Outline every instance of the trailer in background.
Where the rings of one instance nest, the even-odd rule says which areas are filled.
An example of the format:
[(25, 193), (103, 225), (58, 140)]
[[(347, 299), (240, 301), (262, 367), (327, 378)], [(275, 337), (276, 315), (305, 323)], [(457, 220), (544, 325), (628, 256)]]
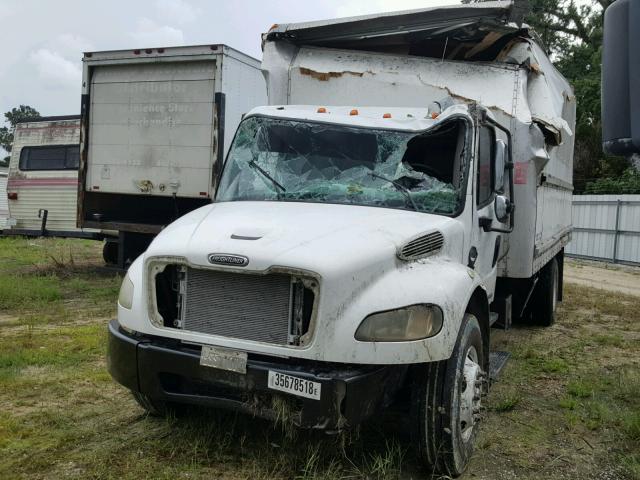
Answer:
[(8, 174), (7, 188), (4, 198), (8, 199), (8, 216), (3, 235), (72, 237), (76, 238), (103, 239), (105, 234), (95, 230), (85, 230), (76, 226), (80, 125), (80, 117), (76, 115), (45, 117), (20, 123), (16, 127)]
[(244, 113), (256, 106), (266, 104), (266, 88), (259, 61), (225, 45), (194, 46), (85, 53), (83, 60), (82, 119), (78, 221), (80, 227), (119, 231), (118, 242), (105, 244), (105, 258), (123, 267), (144, 251), (154, 236), (175, 219), (210, 202), (215, 190), (219, 170), (234, 133)]
[(6, 228), (6, 222), (9, 216), (8, 205), (7, 192), (6, 188), (7, 184), (8, 171), (4, 167), (0, 167), (0, 234), (2, 234), (3, 229)]

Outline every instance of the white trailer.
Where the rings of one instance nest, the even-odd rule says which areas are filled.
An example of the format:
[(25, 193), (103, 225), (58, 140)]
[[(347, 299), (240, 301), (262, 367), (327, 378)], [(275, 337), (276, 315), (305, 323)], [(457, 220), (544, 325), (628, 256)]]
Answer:
[(259, 61), (225, 45), (204, 45), (85, 53), (83, 58), (82, 125), (78, 225), (85, 227), (115, 230), (120, 232), (121, 249), (118, 253), (114, 244), (108, 245), (104, 256), (123, 265), (128, 260), (133, 260), (162, 228), (180, 216), (211, 201), (222, 161), (241, 117), (252, 108), (266, 102), (266, 91)]
[(104, 235), (95, 230), (86, 230), (76, 227), (80, 125), (80, 115), (43, 117), (16, 124), (4, 199), (8, 199), (8, 216), (3, 235), (72, 237), (98, 239), (102, 239)]
[(6, 222), (9, 215), (7, 195), (7, 181), (8, 171), (0, 167), (0, 235), (5, 227), (6, 229)]
[(356, 424), (395, 403), (407, 411), (418, 456), (436, 471), (450, 477), (463, 473), (472, 454), (490, 365), (490, 326), (510, 326), (511, 318), (551, 326), (561, 296), (563, 249), (571, 232), (571, 189), (575, 100), (570, 86), (553, 66), (511, 2), (480, 3), (273, 27), (263, 38), (263, 64), (270, 105), (252, 110), (241, 122), (228, 155), (213, 204), (193, 212), (169, 226), (130, 267), (119, 296), (118, 319), (109, 326), (109, 366), (112, 377), (133, 391), (141, 406), (158, 415), (178, 403), (196, 403), (273, 416), (274, 397), (289, 403), (291, 417), (302, 427), (334, 430)]

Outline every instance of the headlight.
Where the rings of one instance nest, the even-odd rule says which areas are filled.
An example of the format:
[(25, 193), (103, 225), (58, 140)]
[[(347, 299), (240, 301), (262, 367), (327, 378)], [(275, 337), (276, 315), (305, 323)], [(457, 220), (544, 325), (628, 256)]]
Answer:
[(130, 278), (128, 272), (124, 277), (119, 294), (118, 303), (123, 307), (127, 309), (131, 309), (133, 301), (134, 289), (134, 285)]
[(364, 319), (355, 333), (355, 338), (360, 341), (392, 342), (418, 340), (436, 335), (442, 327), (443, 317), (441, 309), (434, 305), (414, 305), (408, 307), (372, 314)]

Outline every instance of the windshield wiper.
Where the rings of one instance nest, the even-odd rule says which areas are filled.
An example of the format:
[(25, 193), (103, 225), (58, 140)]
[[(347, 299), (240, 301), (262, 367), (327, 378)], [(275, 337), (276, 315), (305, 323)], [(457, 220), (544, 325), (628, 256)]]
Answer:
[(276, 180), (267, 172), (263, 169), (253, 160), (252, 160), (247, 163), (251, 168), (260, 173), (267, 179), (279, 190), (278, 195), (281, 191), (282, 193), (286, 192), (286, 188), (283, 186)]
[(386, 181), (390, 183), (399, 191), (404, 194), (409, 201), (415, 211), (419, 212), (420, 211), (417, 206), (408, 188), (397, 182), (384, 176), (378, 174), (372, 171), (370, 173), (372, 177), (378, 178)]

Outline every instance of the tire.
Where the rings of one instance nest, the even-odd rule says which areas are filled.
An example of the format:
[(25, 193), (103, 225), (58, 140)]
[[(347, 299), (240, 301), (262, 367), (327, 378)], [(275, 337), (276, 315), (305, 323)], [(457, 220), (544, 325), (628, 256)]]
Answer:
[(555, 312), (557, 307), (559, 288), (559, 281), (560, 277), (557, 259), (553, 258), (541, 271), (535, 294), (531, 304), (532, 318), (532, 323), (539, 326), (548, 327), (554, 324), (555, 320)]
[(118, 243), (116, 242), (106, 241), (103, 246), (103, 259), (106, 264), (113, 265), (117, 264), (118, 260)]
[(414, 372), (411, 408), (411, 417), (413, 444), (417, 450), (417, 455), (427, 468), (442, 476), (457, 477), (463, 473), (471, 459), (477, 434), (481, 400), (484, 389), (486, 376), (481, 366), (484, 358), (482, 333), (477, 318), (470, 314), (465, 314), (458, 339), (451, 358), (445, 361), (429, 363), (419, 367)]
[(152, 398), (140, 392), (132, 391), (133, 399), (145, 410), (148, 415), (155, 417), (162, 417), (175, 416), (178, 414), (183, 412), (182, 406), (170, 403), (160, 400)]

